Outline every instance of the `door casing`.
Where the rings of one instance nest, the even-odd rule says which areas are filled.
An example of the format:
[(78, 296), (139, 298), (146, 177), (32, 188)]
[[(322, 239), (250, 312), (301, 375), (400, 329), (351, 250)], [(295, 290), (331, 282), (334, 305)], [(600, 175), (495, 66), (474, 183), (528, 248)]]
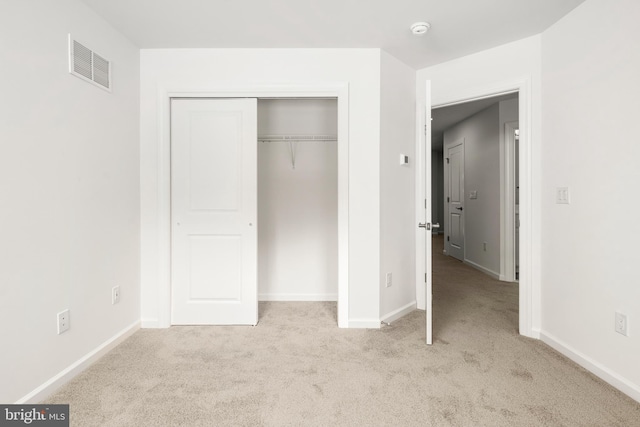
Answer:
[[(517, 92), (519, 101), (519, 182), (520, 188), (519, 199), (520, 203), (519, 254), (519, 334), (533, 338), (540, 338), (540, 331), (533, 326), (539, 324), (540, 279), (533, 270), (534, 265), (539, 266), (539, 244), (534, 239), (534, 207), (540, 204), (534, 197), (533, 182), (534, 166), (533, 149), (531, 144), (532, 138), (532, 80), (529, 75), (519, 79), (497, 82), (489, 86), (471, 87), (456, 92), (452, 91), (441, 95), (438, 99), (429, 99), (430, 108), (437, 108), (459, 104), (481, 99)], [(424, 308), (424, 283), (417, 274), (416, 293), (418, 300), (418, 308)], [(417, 272), (426, 272), (426, 261), (417, 256)], [(416, 174), (417, 185), (423, 186), (424, 170)], [(423, 206), (424, 198), (418, 198), (415, 206)], [(430, 165), (422, 165), (421, 169), (425, 169), (430, 174)], [(427, 81), (428, 86), (432, 88), (438, 83)], [(422, 138), (418, 137), (416, 142), (419, 149)], [(420, 124), (425, 121), (418, 116)]]
[(348, 176), (349, 172), (348, 161), (349, 145), (348, 132), (349, 114), (348, 83), (329, 84), (285, 85), (247, 85), (233, 86), (225, 85), (205, 87), (181, 88), (158, 88), (158, 121), (159, 149), (157, 191), (158, 189), (159, 234), (157, 255), (158, 259), (158, 304), (159, 308), (158, 327), (167, 329), (171, 324), (171, 213), (170, 170), (171, 152), (170, 139), (171, 99), (178, 98), (336, 98), (338, 105), (338, 292), (338, 308), (337, 313), (338, 327), (349, 328), (349, 207)]

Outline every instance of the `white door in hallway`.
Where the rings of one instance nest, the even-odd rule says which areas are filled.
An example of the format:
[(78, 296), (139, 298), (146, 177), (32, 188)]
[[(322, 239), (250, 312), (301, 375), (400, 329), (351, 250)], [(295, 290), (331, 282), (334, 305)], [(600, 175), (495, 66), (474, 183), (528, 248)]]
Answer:
[(257, 99), (174, 99), (171, 103), (171, 298), (172, 325), (256, 325), (258, 320), (257, 278)]
[(445, 152), (445, 160), (444, 164), (445, 170), (447, 205), (447, 223), (445, 233), (445, 249), (448, 255), (452, 256), (460, 260), (464, 260), (464, 150), (464, 140), (459, 140), (446, 147)]

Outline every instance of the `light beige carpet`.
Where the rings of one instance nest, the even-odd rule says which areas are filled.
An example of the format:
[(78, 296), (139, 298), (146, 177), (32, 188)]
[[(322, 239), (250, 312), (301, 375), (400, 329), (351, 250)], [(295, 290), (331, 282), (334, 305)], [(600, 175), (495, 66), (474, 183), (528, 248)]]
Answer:
[(141, 330), (46, 401), (50, 403), (70, 403), (72, 426), (626, 426), (640, 426), (640, 405), (538, 341), (517, 336), (517, 285), (500, 283), (456, 261), (442, 256), (441, 247), (434, 249), (434, 346), (425, 346), (424, 312), (416, 311), (380, 330), (338, 330), (335, 303), (260, 303), (260, 324), (256, 327), (173, 327), (167, 330)]

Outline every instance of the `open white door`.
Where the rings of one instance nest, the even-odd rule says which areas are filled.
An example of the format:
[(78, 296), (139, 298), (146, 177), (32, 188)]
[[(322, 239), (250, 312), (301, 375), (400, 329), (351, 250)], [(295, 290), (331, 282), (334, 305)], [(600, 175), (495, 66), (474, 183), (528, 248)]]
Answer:
[(174, 99), (171, 104), (171, 217), (172, 222), (171, 263), (171, 291), (172, 325), (256, 325), (258, 320), (257, 281), (257, 99)]
[[(424, 138), (421, 138), (421, 143), (418, 152), (422, 152), (421, 159), (422, 165), (419, 178), (421, 182), (418, 187), (422, 188), (421, 193), (421, 199), (424, 199), (424, 204), (419, 200), (418, 218), (419, 222), (418, 227), (422, 229), (423, 234), (418, 237), (423, 250), (418, 250), (419, 255), (422, 251), (424, 258), (424, 293), (426, 320), (426, 343), (431, 345), (433, 340), (432, 331), (433, 316), (432, 309), (432, 228), (439, 228), (439, 224), (432, 224), (432, 212), (431, 145), (431, 90), (430, 81), (426, 81), (426, 93), (424, 110), (421, 114), (424, 118)], [(421, 297), (421, 292), (417, 291), (417, 298)], [(420, 277), (418, 277), (418, 283), (422, 282)]]

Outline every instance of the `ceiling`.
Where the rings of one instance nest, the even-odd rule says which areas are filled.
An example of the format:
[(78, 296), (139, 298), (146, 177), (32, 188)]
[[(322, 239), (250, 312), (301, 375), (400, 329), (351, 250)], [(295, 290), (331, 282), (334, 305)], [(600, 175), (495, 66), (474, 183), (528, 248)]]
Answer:
[[(540, 33), (585, 0), (179, 0), (82, 0), (140, 48), (381, 48), (415, 69), (422, 68)], [(410, 31), (410, 25), (418, 21), (429, 21), (433, 27), (425, 36), (414, 36)]]
[(443, 147), (443, 132), (452, 126), (473, 115), (498, 102), (516, 98), (518, 97), (518, 92), (492, 97), (439, 108), (432, 109), (432, 124), (431, 128), (432, 142), (432, 150), (442, 151)]

